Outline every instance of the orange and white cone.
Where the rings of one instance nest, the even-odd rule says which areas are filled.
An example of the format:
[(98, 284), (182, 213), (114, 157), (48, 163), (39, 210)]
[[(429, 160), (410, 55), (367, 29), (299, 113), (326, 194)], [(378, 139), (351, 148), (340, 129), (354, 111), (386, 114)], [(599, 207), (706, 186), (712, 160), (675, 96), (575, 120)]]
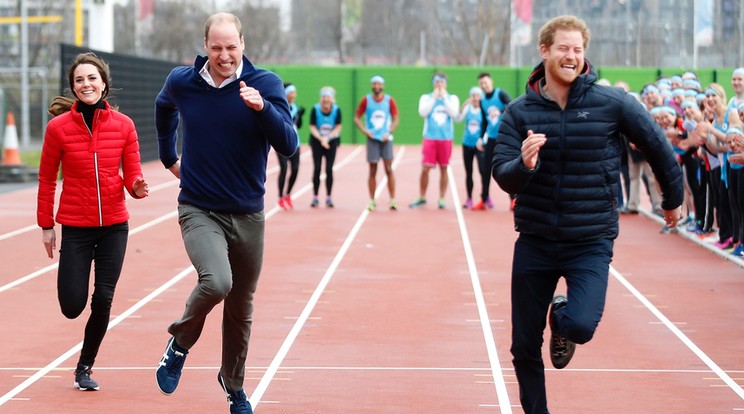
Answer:
[(22, 164), (19, 151), (19, 141), (14, 116), (12, 112), (8, 112), (6, 122), (4, 140), (4, 148), (3, 165), (9, 166), (20, 165)]

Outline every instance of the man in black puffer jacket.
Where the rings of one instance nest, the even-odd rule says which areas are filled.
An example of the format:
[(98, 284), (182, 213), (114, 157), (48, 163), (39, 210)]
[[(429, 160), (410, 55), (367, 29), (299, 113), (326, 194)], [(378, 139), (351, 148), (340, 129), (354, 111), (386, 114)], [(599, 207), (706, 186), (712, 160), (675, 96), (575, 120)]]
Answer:
[[(560, 16), (549, 21), (539, 31), (539, 49), (542, 60), (530, 77), (524, 94), (510, 103), (503, 116), (493, 162), (493, 176), (504, 191), (517, 197), (514, 211), (515, 227), (520, 234), (515, 244), (512, 272), (512, 354), (523, 409), (529, 414), (548, 414), (541, 346), (548, 312), (551, 331), (550, 351), (552, 364), (557, 368), (564, 368), (573, 355), (576, 343), (583, 344), (592, 338), (603, 313), (614, 241), (618, 233), (618, 207), (616, 203), (624, 134), (644, 153), (656, 176), (664, 197), (662, 208), (667, 226), (674, 227), (680, 218), (683, 195), (682, 174), (671, 147), (661, 130), (636, 100), (619, 88), (596, 85), (597, 72), (583, 57), (591, 36), (585, 22), (573, 16)], [(567, 296), (553, 296), (560, 276), (566, 277)]]

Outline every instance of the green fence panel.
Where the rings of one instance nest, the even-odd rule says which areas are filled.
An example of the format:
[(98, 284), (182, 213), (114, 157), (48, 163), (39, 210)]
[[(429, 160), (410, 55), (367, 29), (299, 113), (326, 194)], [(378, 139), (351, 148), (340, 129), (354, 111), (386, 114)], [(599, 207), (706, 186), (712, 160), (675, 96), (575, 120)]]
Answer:
[(634, 91), (640, 93), (645, 85), (650, 82), (655, 82), (658, 78), (658, 69), (654, 68), (636, 68), (614, 67), (602, 67), (598, 69), (598, 74), (600, 79), (606, 79), (613, 85), (619, 81), (624, 81), (629, 85), (630, 91)]
[[(422, 138), (423, 120), (418, 113), (418, 103), (421, 96), (432, 91), (431, 79), (434, 73), (440, 69), (448, 76), (448, 91), (458, 96), (461, 103), (467, 99), (470, 88), (478, 85), (477, 77), (482, 72), (489, 72), (494, 80), (494, 85), (505, 90), (512, 98), (522, 93), (524, 86), (519, 79), (519, 73), (508, 67), (459, 67), (455, 66), (433, 67), (359, 66), (324, 67), (312, 66), (267, 66), (266, 68), (275, 72), (286, 82), (290, 82), (296, 85), (298, 90), (297, 103), (308, 110), (319, 101), (319, 89), (324, 86), (333, 86), (337, 93), (337, 102), (342, 112), (342, 142), (351, 143), (364, 143), (364, 138), (353, 122), (354, 113), (362, 97), (371, 92), (369, 80), (375, 75), (382, 75), (386, 82), (384, 91), (394, 98), (398, 106), (401, 124), (395, 134), (395, 143), (406, 144), (419, 144)], [(307, 142), (309, 135), (309, 112), (306, 112), (300, 134), (303, 142)], [(456, 123), (455, 133), (458, 143), (462, 134), (463, 126)]]
[(342, 113), (342, 129), (341, 138), (342, 142), (348, 143), (353, 141), (352, 133), (354, 128), (353, 119), (353, 110), (352, 93), (354, 72), (345, 67), (294, 66), (281, 66), (281, 67), (266, 68), (273, 71), (281, 77), (283, 81), (293, 83), (297, 88), (297, 104), (306, 109), (303, 119), (303, 124), (299, 132), (301, 141), (307, 144), (310, 136), (309, 128), (310, 112), (314, 105), (320, 101), (320, 89), (325, 86), (332, 86), (336, 91), (336, 102)]
[[(309, 111), (319, 100), (320, 87), (331, 86), (336, 89), (336, 100), (342, 112), (342, 143), (364, 143), (365, 139), (353, 122), (354, 113), (362, 97), (371, 92), (370, 78), (379, 74), (386, 80), (385, 91), (395, 99), (399, 109), (400, 125), (395, 134), (395, 143), (400, 144), (419, 144), (422, 138), (423, 120), (418, 113), (418, 102), (422, 94), (430, 93), (432, 89), (431, 78), (436, 71), (442, 70), (448, 77), (448, 91), (458, 96), (461, 103), (467, 99), (470, 88), (478, 85), (477, 77), (482, 72), (489, 72), (494, 80), (494, 86), (503, 89), (514, 99), (524, 93), (526, 83), (534, 67), (530, 66), (516, 68), (498, 67), (445, 66), (439, 67), (394, 66), (307, 66), (283, 65), (265, 67), (275, 72), (286, 82), (294, 83), (298, 90), (297, 103), (306, 109), (300, 134), (303, 144), (309, 141)], [(621, 80), (628, 83), (632, 91), (640, 92), (645, 84), (656, 81), (659, 76), (669, 76), (684, 73), (684, 68), (649, 68), (599, 67), (598, 71), (599, 77), (606, 79), (612, 84)], [(732, 69), (709, 69), (696, 71), (704, 88), (715, 80), (726, 89), (728, 99), (733, 95), (730, 81)], [(460, 142), (464, 126), (459, 122), (455, 127), (456, 144)]]

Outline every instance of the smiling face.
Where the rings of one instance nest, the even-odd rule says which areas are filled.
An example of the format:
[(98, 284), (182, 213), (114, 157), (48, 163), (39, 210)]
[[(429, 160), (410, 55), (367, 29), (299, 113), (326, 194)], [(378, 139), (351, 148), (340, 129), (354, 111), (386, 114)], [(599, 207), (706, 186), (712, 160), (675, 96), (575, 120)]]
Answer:
[(78, 100), (89, 105), (94, 105), (100, 100), (106, 87), (98, 70), (95, 65), (84, 63), (86, 64), (79, 64), (75, 69), (73, 73), (73, 91)]
[(491, 77), (489, 76), (484, 76), (479, 79), (478, 78), (479, 87), (487, 94), (491, 93), (494, 89), (493, 85), (493, 81)]
[(243, 52), (245, 48), (243, 39), (234, 23), (228, 20), (222, 20), (220, 21), (215, 21), (209, 29), (207, 37), (205, 39), (204, 46), (209, 62), (209, 72), (217, 85), (219, 85), (226, 79), (232, 76), (237, 70), (242, 61)]
[(375, 95), (379, 95), (383, 93), (384, 88), (384, 84), (380, 82), (372, 82), (371, 87), (372, 90)]
[(670, 113), (665, 111), (662, 111), (653, 117), (662, 129), (673, 127), (676, 117)]
[(330, 96), (326, 95), (322, 95), (324, 96), (321, 96), (320, 101), (321, 108), (324, 113), (327, 113), (331, 111), (332, 106), (334, 102), (334, 98)]
[(732, 76), (732, 87), (735, 92), (737, 95), (741, 95), (744, 91), (744, 74), (738, 73), (737, 73)]
[(702, 115), (700, 109), (697, 105), (693, 105), (695, 106), (685, 106), (683, 111), (686, 118), (691, 119), (695, 121), (699, 121), (702, 117)]
[(546, 77), (547, 83), (565, 87), (570, 86), (579, 75), (584, 66), (584, 40), (581, 32), (576, 30), (557, 29), (554, 34), (553, 44), (549, 46), (545, 44), (540, 44), (540, 53), (545, 65)]
[(714, 93), (706, 93), (705, 100), (705, 104), (711, 108), (715, 110), (716, 110), (720, 107), (723, 106), (723, 102), (721, 98), (721, 97)]

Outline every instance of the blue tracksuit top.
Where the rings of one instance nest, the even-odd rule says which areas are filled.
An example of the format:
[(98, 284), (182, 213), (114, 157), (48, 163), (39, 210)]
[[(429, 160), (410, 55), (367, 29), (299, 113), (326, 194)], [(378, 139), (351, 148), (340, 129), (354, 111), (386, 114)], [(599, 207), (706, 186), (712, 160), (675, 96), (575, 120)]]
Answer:
[[(179, 202), (222, 213), (251, 213), (263, 211), (268, 152), (272, 146), (280, 155), (291, 156), (298, 148), (298, 137), (293, 125), (282, 82), (276, 74), (253, 66), (247, 58), (243, 57), (243, 67), (240, 79), (221, 88), (210, 87), (198, 72), (207, 62), (207, 57), (197, 56), (194, 66), (178, 66), (171, 71), (156, 99), (155, 116), (160, 160), (166, 168), (172, 166), (178, 159), (176, 144), (180, 119), (183, 133)], [(249, 108), (239, 95), (240, 81), (258, 90), (264, 100), (264, 108), (259, 113)]]

